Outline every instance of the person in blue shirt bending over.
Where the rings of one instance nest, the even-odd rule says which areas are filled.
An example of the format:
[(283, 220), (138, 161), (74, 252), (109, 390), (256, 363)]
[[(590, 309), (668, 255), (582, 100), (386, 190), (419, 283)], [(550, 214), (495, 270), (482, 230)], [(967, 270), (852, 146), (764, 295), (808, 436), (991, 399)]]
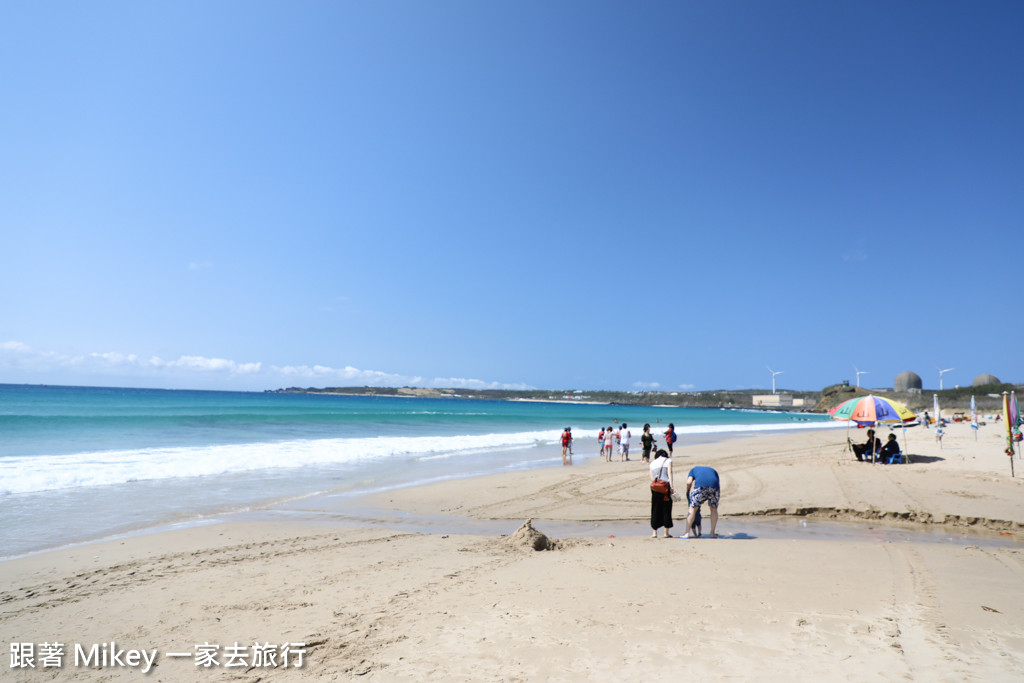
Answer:
[(691, 469), (687, 476), (687, 493), (689, 504), (689, 512), (686, 531), (682, 538), (690, 538), (697, 511), (704, 502), (708, 503), (710, 509), (711, 523), (710, 538), (717, 538), (716, 529), (718, 518), (718, 506), (720, 498), (720, 482), (718, 473), (714, 468), (703, 466), (696, 466)]

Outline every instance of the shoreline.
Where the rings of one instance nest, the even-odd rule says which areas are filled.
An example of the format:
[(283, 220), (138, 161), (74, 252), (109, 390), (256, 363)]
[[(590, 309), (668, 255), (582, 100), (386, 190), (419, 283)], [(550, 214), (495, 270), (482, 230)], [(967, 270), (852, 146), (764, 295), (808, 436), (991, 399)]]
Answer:
[[(383, 487), (406, 486), (441, 479), (456, 479), (509, 470), (534, 470), (561, 465), (556, 442), (559, 429), (545, 436), (532, 432), (515, 433), (521, 438), (496, 440), (503, 445), (481, 447), (480, 442), (449, 441), (439, 436), (427, 442), (409, 442), (416, 450), (387, 457), (389, 476), (374, 467), (372, 453), (380, 453), (381, 439), (368, 439), (360, 445), (375, 450), (361, 453), (350, 443), (323, 441), (283, 442), (278, 460), (295, 451), (301, 458), (311, 454), (332, 458), (340, 446), (357, 457), (328, 465), (227, 471), (200, 477), (125, 478), (103, 485), (60, 488), (38, 492), (13, 493), (0, 516), (7, 541), (0, 548), (1, 559), (178, 523), (204, 523), (208, 518), (229, 515), (237, 510), (260, 509), (279, 502), (336, 493), (355, 494)], [(727, 432), (716, 426), (693, 434), (680, 433), (685, 443), (733, 438), (745, 428), (730, 425)], [(51, 521), (28, 522), (18, 527), (16, 522), (40, 511), (55, 518)], [(225, 449), (238, 461), (252, 445), (217, 447), (218, 452)], [(782, 429), (804, 429), (809, 425), (786, 422), (775, 425)], [(187, 455), (195, 461), (200, 450), (186, 448)], [(144, 458), (133, 464), (145, 475)], [(821, 422), (821, 428), (834, 428), (834, 422)], [(576, 443), (586, 445), (589, 437), (581, 437)], [(272, 462), (264, 450), (261, 461)], [(92, 463), (90, 472), (98, 472), (99, 465)], [(265, 476), (266, 488), (256, 485)], [(76, 472), (73, 467), (64, 467), (65, 472)], [(266, 448), (280, 448), (271, 442)], [(89, 519), (88, 525), (75, 521)]]
[[(972, 442), (969, 424), (948, 426), (942, 445), (934, 440), (934, 430), (908, 431), (910, 465), (876, 465), (858, 462), (845, 450), (846, 434), (830, 428), (749, 434), (733, 433), (727, 438), (701, 442), (698, 434), (677, 444), (673, 463), (687, 469), (696, 464), (712, 464), (726, 475), (729, 467), (740, 467), (740, 481), (723, 485), (723, 499), (733, 504), (723, 506), (722, 517), (789, 517), (960, 529), (973, 527), (998, 532), (1024, 530), (1024, 506), (1017, 505), (1014, 497), (1024, 494), (1024, 475), (1010, 479), (1008, 458), (998, 450), (999, 426), (982, 427), (983, 440)], [(482, 519), (537, 519), (535, 503), (548, 510), (567, 510), (567, 514), (548, 519), (584, 521), (641, 519), (646, 511), (644, 488), (636, 484), (647, 476), (635, 453), (630, 462), (606, 462), (589, 454), (585, 463), (566, 468), (556, 467), (540, 480), (531, 472), (484, 475), (471, 487), (462, 487), (458, 479), (369, 495), (369, 504), (416, 514), (450, 510)], [(849, 437), (856, 442), (864, 439), (864, 430), (853, 430)], [(495, 491), (505, 487), (515, 496), (506, 500)], [(575, 497), (557, 490), (562, 486), (579, 491)], [(792, 475), (792, 468), (805, 464), (807, 469)], [(607, 489), (610, 493), (594, 496), (591, 490)], [(902, 443), (902, 430), (893, 431)], [(755, 456), (745, 454), (746, 449), (758, 452)]]
[[(241, 505), (226, 503), (198, 512), (186, 512), (175, 516), (115, 529), (108, 533), (33, 549), (10, 556), (0, 556), (0, 563), (47, 553), (181, 529), (233, 523), (237, 520), (248, 522), (254, 517), (273, 517), (276, 511), (287, 513), (291, 505), (300, 504), (322, 505), (318, 502), (338, 498), (344, 501), (341, 507), (358, 506), (364, 501), (380, 508), (395, 506), (395, 510), (416, 514), (423, 513), (424, 505), (407, 505), (408, 492), (439, 490), (438, 498), (459, 497), (463, 483), (474, 480), (482, 482), (497, 481), (513, 475), (529, 477), (535, 473), (549, 471), (571, 472), (580, 467), (588, 468), (601, 467), (601, 457), (593, 453), (575, 454), (580, 463), (566, 471), (559, 465), (556, 444), (545, 444), (526, 448), (498, 449), (494, 453), (520, 455), (527, 451), (543, 452), (526, 465), (502, 472), (465, 472), (447, 475), (431, 481), (408, 481), (380, 490), (354, 490), (349, 486), (249, 501)], [(924, 530), (941, 526), (997, 532), (1024, 529), (1024, 520), (982, 517), (971, 514), (941, 514), (916, 510), (884, 509), (873, 503), (865, 509), (832, 505), (807, 504), (788, 506), (769, 506), (737, 512), (723, 513), (723, 517), (771, 518), (791, 518), (852, 523), (892, 525), (899, 528)], [(681, 433), (676, 449), (722, 445), (752, 439), (791, 438), (819, 433), (831, 446), (842, 423), (825, 422), (820, 425), (795, 426), (774, 430), (756, 426), (740, 431)], [(632, 519), (627, 516), (605, 516), (586, 521), (622, 521)], [(931, 430), (913, 428), (918, 440), (924, 435), (931, 436)], [(864, 431), (855, 429), (849, 433), (858, 437)], [(329, 512), (332, 506), (328, 503), (321, 512)], [(634, 452), (633, 465), (638, 461), (639, 454)], [(1024, 465), (1016, 468), (1024, 475)], [(491, 484), (481, 483), (481, 489)], [(900, 434), (898, 426), (893, 432)]]
[[(220, 647), (303, 643), (304, 667), (276, 667), (274, 680), (442, 678), (460, 680), (605, 679), (626, 667), (638, 678), (664, 679), (684, 670), (690, 675), (785, 680), (833, 679), (838, 666), (853, 680), (889, 678), (1015, 681), (1024, 667), (1024, 537), (1023, 480), (1010, 478), (995, 424), (982, 428), (976, 441), (967, 425), (950, 425), (940, 445), (927, 430), (908, 432), (911, 465), (875, 465), (855, 462), (844, 450), (846, 435), (829, 429), (753, 435), (676, 447), (676, 481), (693, 464), (711, 464), (723, 475), (720, 540), (649, 539), (647, 466), (637, 460), (608, 462), (593, 457), (573, 466), (514, 471), (353, 496), (294, 500), (225, 522), (116, 539), (0, 562), (0, 634), (6, 642), (116, 643), (121, 647), (153, 650), (160, 681), (194, 681), (195, 662), (166, 656), (206, 642)], [(135, 679), (137, 669), (63, 664), (59, 676), (74, 681)], [(522, 545), (523, 533), (512, 533), (526, 520), (554, 538), (554, 550), (539, 552)], [(815, 519), (840, 510), (866, 518), (840, 535)], [(13, 670), (19, 681), (50, 681), (54, 669)], [(939, 539), (893, 531), (900, 528), (940, 530)], [(985, 528), (993, 519), (1006, 521), (1009, 529)]]
[(498, 399), (513, 402), (547, 403), (551, 404), (588, 405), (616, 405), (612, 403), (600, 401), (590, 401), (566, 399), (546, 399), (528, 398), (512, 397), (514, 398)]

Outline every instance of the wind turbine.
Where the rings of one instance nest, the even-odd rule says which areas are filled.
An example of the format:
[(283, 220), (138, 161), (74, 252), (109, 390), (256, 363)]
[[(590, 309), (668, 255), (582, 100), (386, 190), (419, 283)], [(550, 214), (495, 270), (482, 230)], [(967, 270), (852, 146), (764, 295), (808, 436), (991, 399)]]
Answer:
[(870, 374), (869, 371), (861, 371), (854, 365), (855, 372), (857, 376), (857, 387), (860, 388), (860, 376), (863, 374)]
[(937, 366), (935, 366), (939, 373), (939, 377), (940, 383), (939, 390), (941, 391), (943, 388), (943, 377), (944, 373), (954, 370), (956, 368), (942, 369)]
[(776, 392), (775, 387), (775, 379), (776, 375), (785, 373), (782, 371), (773, 371), (769, 366), (768, 369), (771, 374), (772, 372), (772, 392), (773, 396)]

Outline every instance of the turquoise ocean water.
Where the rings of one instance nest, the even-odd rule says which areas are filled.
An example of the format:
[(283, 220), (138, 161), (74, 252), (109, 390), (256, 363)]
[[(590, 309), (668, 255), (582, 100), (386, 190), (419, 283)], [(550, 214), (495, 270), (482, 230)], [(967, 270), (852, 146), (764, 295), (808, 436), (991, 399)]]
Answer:
[(0, 558), (102, 537), (169, 522), (185, 522), (327, 492), (346, 495), (454, 477), (561, 464), (559, 437), (564, 426), (573, 428), (576, 458), (597, 457), (596, 433), (606, 425), (629, 423), (636, 451), (643, 423), (650, 422), (657, 437), (673, 421), (683, 443), (714, 440), (736, 433), (831, 427), (835, 424), (823, 417), (768, 412), (502, 401), (38, 386), (0, 384)]

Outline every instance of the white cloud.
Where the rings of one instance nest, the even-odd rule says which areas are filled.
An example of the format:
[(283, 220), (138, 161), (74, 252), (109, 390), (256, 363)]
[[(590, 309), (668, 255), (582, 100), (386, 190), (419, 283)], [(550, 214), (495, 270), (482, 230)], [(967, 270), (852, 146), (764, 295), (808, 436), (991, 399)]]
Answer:
[(0, 344), (0, 367), (12, 369), (31, 369), (44, 368), (52, 366), (69, 366), (74, 364), (80, 359), (73, 357), (53, 352), (39, 351), (22, 342), (8, 341)]
[(71, 357), (68, 362), (75, 365), (83, 365), (88, 363), (110, 367), (147, 368), (158, 369), (162, 368), (192, 370), (203, 372), (224, 372), (234, 374), (250, 374), (259, 372), (262, 366), (261, 362), (241, 363), (226, 359), (195, 356), (182, 356), (177, 360), (165, 361), (158, 357), (154, 356), (148, 359), (142, 359), (134, 354), (125, 354), (113, 352), (92, 353), (87, 356)]
[(16, 353), (31, 353), (32, 349), (27, 345), (21, 342), (11, 341), (0, 343), (0, 350)]
[(436, 388), (479, 389), (525, 390), (534, 388), (524, 384), (505, 384), (497, 382), (487, 382), (477, 379), (453, 378), (435, 378), (424, 386)]
[(636, 389), (643, 390), (656, 390), (660, 388), (660, 383), (656, 382), (645, 382), (637, 381), (639, 382), (634, 382), (632, 386)]
[(39, 351), (21, 342), (9, 341), (0, 344), (0, 367), (13, 367), (29, 370), (52, 372), (67, 370), (88, 373), (106, 374), (111, 371), (138, 370), (152, 376), (154, 370), (179, 370), (236, 374), (248, 374), (259, 373), (262, 363), (240, 363), (225, 359), (196, 356), (181, 356), (178, 360), (165, 361), (156, 356), (144, 359), (135, 354), (127, 354), (116, 352), (97, 352), (81, 355), (71, 355), (48, 351)]
[(91, 353), (89, 357), (111, 365), (130, 365), (134, 366), (140, 364), (139, 357), (133, 354), (127, 355), (114, 352), (106, 353)]
[(319, 365), (264, 366), (262, 362), (240, 362), (229, 359), (189, 355), (183, 355), (175, 360), (165, 360), (157, 356), (144, 357), (117, 352), (97, 352), (80, 355), (72, 355), (37, 350), (19, 341), (0, 342), (0, 369), (8, 370), (11, 376), (28, 383), (54, 381), (54, 375), (60, 376), (57, 381), (90, 383), (128, 382), (140, 386), (172, 385), (184, 388), (197, 388), (201, 385), (227, 389), (267, 389), (289, 384), (329, 386), (417, 386), (435, 388), (478, 389), (532, 389), (526, 384), (506, 384), (475, 379), (411, 376), (346, 366), (342, 368)]
[(398, 386), (405, 385), (411, 385), (422, 380), (418, 377), (412, 378), (399, 375), (369, 370), (362, 370), (349, 366), (340, 369), (321, 365), (303, 366), (271, 366), (271, 372), (281, 375), (286, 378), (338, 382), (353, 382), (359, 385), (383, 386), (392, 385)]
[(693, 390), (697, 387), (693, 384), (680, 384), (678, 388), (682, 390), (688, 391)]
[(857, 248), (842, 255), (843, 261), (850, 263), (858, 263), (866, 261), (868, 257), (868, 255), (866, 251), (860, 248)]
[(479, 389), (526, 389), (533, 388), (523, 384), (505, 384), (497, 382), (488, 382), (477, 379), (436, 377), (427, 381), (423, 376), (409, 376), (370, 370), (363, 370), (349, 366), (342, 368), (333, 368), (328, 366), (316, 365), (314, 366), (272, 366), (271, 373), (277, 373), (290, 380), (301, 380), (323, 382), (346, 383), (362, 386), (416, 386), (434, 388)]
[(178, 360), (165, 363), (166, 367), (191, 369), (200, 371), (227, 372), (234, 374), (249, 374), (259, 372), (262, 366), (261, 362), (245, 363), (238, 363), (231, 360), (216, 358), (208, 358), (197, 356), (181, 356)]

